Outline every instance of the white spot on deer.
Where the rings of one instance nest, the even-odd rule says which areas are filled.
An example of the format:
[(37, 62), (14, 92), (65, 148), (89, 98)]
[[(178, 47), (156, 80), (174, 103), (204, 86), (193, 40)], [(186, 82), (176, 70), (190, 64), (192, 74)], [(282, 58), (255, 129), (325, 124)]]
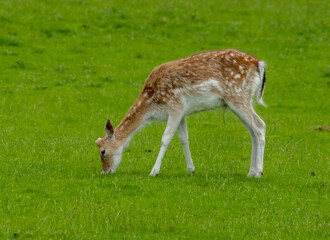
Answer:
[(171, 92), (173, 92), (175, 97), (178, 95), (179, 92), (180, 94), (181, 90), (179, 89), (175, 89)]
[(236, 79), (240, 78), (240, 74), (236, 74), (234, 78)]
[(234, 90), (235, 90), (236, 93), (240, 93), (242, 91), (241, 88), (235, 86)]
[(152, 98), (150, 98), (145, 102), (148, 104), (150, 104), (152, 102)]

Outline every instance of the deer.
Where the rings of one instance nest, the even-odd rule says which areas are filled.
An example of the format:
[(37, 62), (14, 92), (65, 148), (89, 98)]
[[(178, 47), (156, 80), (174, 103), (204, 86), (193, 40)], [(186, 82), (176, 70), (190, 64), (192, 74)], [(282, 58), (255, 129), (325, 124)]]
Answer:
[(176, 131), (184, 150), (188, 173), (194, 173), (195, 169), (189, 148), (186, 118), (190, 115), (199, 112), (218, 108), (222, 108), (223, 116), (228, 107), (246, 127), (252, 140), (252, 150), (250, 168), (248, 177), (260, 178), (263, 174), (263, 158), (264, 154), (266, 125), (253, 109), (254, 97), (259, 104), (266, 106), (262, 99), (266, 81), (265, 70), (266, 66), (264, 62), (251, 55), (235, 49), (228, 49), (224, 50), (214, 50), (201, 52), (178, 60), (165, 63), (153, 69), (147, 78), (143, 89), (135, 103), (131, 106), (125, 117), (115, 129), (109, 119), (105, 123), (105, 136), (96, 140), (101, 160), (102, 173), (115, 173), (121, 161), (123, 152), (128, 146), (133, 136), (141, 129), (153, 121), (167, 121), (166, 127), (161, 139), (161, 146), (155, 163), (149, 175), (154, 176), (158, 175), (167, 148)]

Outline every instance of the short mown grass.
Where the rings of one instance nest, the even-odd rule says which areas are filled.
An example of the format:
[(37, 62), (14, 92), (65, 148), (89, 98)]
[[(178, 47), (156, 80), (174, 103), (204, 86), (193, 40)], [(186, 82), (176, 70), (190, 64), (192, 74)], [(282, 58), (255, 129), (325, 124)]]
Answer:
[[(0, 7), (0, 239), (244, 239), (329, 239), (329, 158), (330, 140), (328, 128), (330, 118), (329, 89), (330, 83), (329, 48), (329, 2), (318, 0), (286, 1), (282, 0), (270, 1), (249, 0), (243, 1), (89, 1), (85, 0), (65, 1), (18, 1), (2, 0)], [(161, 137), (165, 127), (165, 123), (154, 123), (135, 135), (115, 175), (101, 175), (100, 159), (94, 141), (104, 134), (104, 123), (109, 117), (116, 126), (138, 96), (149, 73), (156, 66), (203, 50), (235, 48), (249, 53), (267, 62), (267, 82), (264, 97), (268, 107), (256, 106), (256, 110), (267, 124), (264, 177), (260, 179), (247, 179), (250, 162), (251, 141), (247, 131), (231, 112), (227, 112), (225, 125), (220, 110), (202, 113), (188, 117), (191, 151), (197, 173), (191, 175), (187, 174), (183, 150), (176, 135), (166, 153), (160, 173), (156, 178), (148, 177), (159, 150)]]

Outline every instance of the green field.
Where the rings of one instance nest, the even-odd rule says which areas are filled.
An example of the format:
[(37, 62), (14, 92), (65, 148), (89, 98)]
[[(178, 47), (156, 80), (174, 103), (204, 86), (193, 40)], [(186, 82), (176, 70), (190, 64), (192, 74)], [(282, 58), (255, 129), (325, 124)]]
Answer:
[[(330, 239), (329, 179), (330, 133), (326, 130), (316, 130), (316, 126), (330, 126), (330, 103), (329, 98), (330, 76), (330, 35), (329, 0), (298, 0), (192, 1), (184, 0), (152, 1), (140, 0), (132, 1), (74, 0), (70, 1), (0, 0), (0, 239)], [(115, 174), (101, 175), (101, 164), (95, 140), (104, 134), (104, 122), (109, 118), (117, 126), (137, 98), (150, 71), (160, 64), (205, 50), (235, 48), (253, 55), (267, 62), (267, 82), (263, 98), (269, 107), (256, 106), (256, 111), (267, 124), (264, 175), (261, 179), (248, 179), (252, 143), (247, 130), (229, 110), (226, 114), (226, 124), (223, 123), (221, 109), (188, 117), (191, 152), (196, 171), (193, 175), (188, 175), (182, 147), (176, 134), (168, 148), (158, 177), (148, 176), (156, 159), (165, 123), (153, 123), (137, 134), (124, 154), (121, 164)]]

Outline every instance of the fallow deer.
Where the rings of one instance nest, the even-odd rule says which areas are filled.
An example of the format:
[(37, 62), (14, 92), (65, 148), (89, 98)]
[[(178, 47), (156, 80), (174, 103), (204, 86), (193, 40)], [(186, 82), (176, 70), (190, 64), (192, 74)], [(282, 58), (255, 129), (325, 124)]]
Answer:
[(266, 125), (253, 109), (252, 100), (255, 95), (258, 103), (264, 105), (262, 98), (265, 84), (265, 63), (251, 55), (234, 49), (201, 52), (176, 61), (165, 63), (155, 68), (148, 77), (144, 87), (138, 98), (115, 130), (108, 119), (105, 126), (106, 135), (96, 141), (101, 156), (102, 168), (102, 173), (114, 173), (121, 161), (123, 150), (128, 147), (129, 142), (136, 132), (154, 120), (161, 121), (167, 121), (167, 125), (161, 140), (161, 147), (156, 161), (149, 176), (156, 176), (159, 172), (165, 152), (176, 130), (183, 146), (188, 172), (194, 172), (195, 168), (191, 156), (188, 143), (188, 134), (186, 120), (186, 116), (198, 112), (221, 107), (224, 112), (228, 107), (247, 128), (252, 140), (252, 152), (250, 169), (248, 177), (261, 177), (263, 173), (263, 159), (265, 143), (265, 135)]

